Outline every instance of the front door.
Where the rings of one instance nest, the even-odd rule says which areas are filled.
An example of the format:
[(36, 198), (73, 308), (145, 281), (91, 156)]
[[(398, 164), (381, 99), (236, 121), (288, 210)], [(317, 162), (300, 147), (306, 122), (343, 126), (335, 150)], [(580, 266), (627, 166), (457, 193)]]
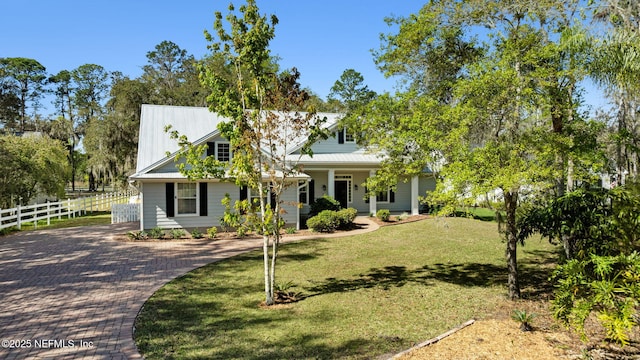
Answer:
[(348, 191), (349, 181), (341, 180), (336, 180), (335, 183), (335, 200), (337, 200), (340, 204), (342, 208), (347, 208), (348, 206)]

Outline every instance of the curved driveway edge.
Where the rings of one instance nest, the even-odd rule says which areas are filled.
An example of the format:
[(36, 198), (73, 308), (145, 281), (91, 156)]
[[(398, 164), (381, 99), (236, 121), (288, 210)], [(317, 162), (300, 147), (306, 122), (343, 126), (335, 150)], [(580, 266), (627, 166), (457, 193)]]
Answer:
[[(124, 242), (112, 240), (113, 235), (137, 229), (137, 223), (24, 232), (0, 238), (0, 339), (2, 343), (0, 358), (5, 359), (141, 359), (133, 340), (134, 319), (146, 300), (165, 283), (196, 268), (260, 247), (262, 239), (206, 241), (202, 240), (147, 242)], [(379, 227), (366, 217), (358, 217), (355, 222), (362, 225), (362, 229), (351, 231), (348, 235), (372, 231)], [(305, 237), (286, 237), (285, 242), (327, 236), (314, 235)], [(328, 236), (346, 236), (344, 234), (333, 234)]]

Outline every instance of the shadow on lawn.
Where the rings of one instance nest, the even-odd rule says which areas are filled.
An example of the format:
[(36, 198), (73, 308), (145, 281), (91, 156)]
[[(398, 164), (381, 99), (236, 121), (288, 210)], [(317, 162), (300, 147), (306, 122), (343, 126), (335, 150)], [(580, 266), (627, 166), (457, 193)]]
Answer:
[(333, 345), (329, 344), (325, 341), (326, 335), (310, 333), (292, 335), (285, 340), (267, 341), (257, 340), (260, 345), (252, 344), (231, 346), (215, 350), (215, 355), (211, 358), (222, 359), (248, 359), (252, 360), (275, 359), (325, 359), (348, 358), (368, 358), (371, 353), (371, 349), (382, 348), (387, 348), (398, 349), (397, 341), (391, 341), (385, 338), (369, 339), (363, 339), (361, 338), (349, 340)]
[[(388, 266), (381, 268), (373, 268), (368, 272), (349, 279), (342, 279), (330, 278), (303, 289), (309, 293), (306, 297), (310, 297), (333, 293), (353, 291), (371, 288), (381, 288), (386, 290), (393, 287), (401, 287), (409, 283), (415, 283), (426, 286), (430, 286), (437, 282), (444, 282), (467, 287), (485, 287), (507, 285), (507, 275), (506, 266), (478, 263), (446, 264), (439, 263), (418, 268), (410, 269), (404, 266)], [(541, 252), (535, 259), (520, 261), (519, 266), (519, 277), (523, 291), (523, 297), (531, 298), (549, 295), (553, 289), (548, 280), (553, 267), (547, 266), (550, 262), (546, 252)]]

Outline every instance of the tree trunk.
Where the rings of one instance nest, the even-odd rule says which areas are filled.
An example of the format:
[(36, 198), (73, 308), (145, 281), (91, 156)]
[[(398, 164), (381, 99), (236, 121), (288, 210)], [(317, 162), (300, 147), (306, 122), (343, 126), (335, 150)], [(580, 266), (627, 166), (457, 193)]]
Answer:
[(504, 194), (506, 214), (506, 232), (507, 248), (506, 253), (508, 273), (508, 290), (510, 299), (515, 300), (520, 298), (520, 290), (518, 278), (517, 259), (517, 237), (516, 216), (516, 212), (518, 197), (517, 193), (505, 192)]
[(270, 237), (267, 228), (265, 220), (266, 220), (266, 207), (265, 200), (263, 194), (264, 189), (261, 181), (258, 185), (258, 191), (260, 198), (261, 225), (262, 229), (263, 237), (263, 257), (264, 273), (265, 295), (265, 304), (269, 306), (274, 304), (274, 299), (273, 286), (271, 286), (271, 278), (269, 262), (269, 243)]
[(274, 231), (273, 235), (272, 254), (271, 265), (270, 278), (269, 280), (272, 293), (272, 297), (273, 297), (275, 286), (275, 280), (276, 264), (278, 252), (279, 240), (280, 235), (279, 232), (279, 216), (277, 216), (277, 211), (279, 211), (279, 207), (276, 202), (276, 207), (274, 211), (273, 218), (273, 227)]
[(269, 263), (269, 236), (263, 226), (263, 252), (264, 268), (265, 290), (265, 305), (274, 305), (274, 300), (273, 287), (271, 284), (271, 277)]

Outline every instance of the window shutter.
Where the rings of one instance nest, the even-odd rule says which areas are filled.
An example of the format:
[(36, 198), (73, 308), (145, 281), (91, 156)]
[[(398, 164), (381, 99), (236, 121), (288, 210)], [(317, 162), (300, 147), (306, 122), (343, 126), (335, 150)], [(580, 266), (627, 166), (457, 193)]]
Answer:
[(216, 143), (214, 142), (207, 142), (207, 147), (208, 145), (207, 152), (206, 156), (214, 156), (215, 154), (215, 149)]
[(365, 192), (365, 203), (369, 203), (370, 201), (370, 196), (369, 196), (367, 187), (364, 188)]
[(340, 144), (344, 144), (344, 132), (343, 130), (339, 130), (338, 133), (338, 143)]
[(166, 183), (166, 213), (167, 217), (174, 217), (175, 215), (174, 188), (174, 183)]
[(208, 183), (204, 182), (200, 182), (199, 185), (200, 189), (199, 194), (200, 216), (206, 216), (208, 215), (207, 200), (207, 193)]
[(389, 201), (390, 203), (394, 203), (395, 201), (395, 193), (394, 191), (390, 189), (389, 192)]
[(276, 204), (276, 197), (274, 192), (272, 191), (270, 191), (270, 206), (272, 210), (275, 210)]
[(241, 201), (243, 200), (247, 200), (248, 198), (248, 190), (247, 186), (241, 186), (240, 189), (240, 195), (239, 197)]
[(315, 180), (311, 179), (308, 184), (308, 203), (310, 204), (314, 202), (315, 200), (315, 190), (314, 181)]

